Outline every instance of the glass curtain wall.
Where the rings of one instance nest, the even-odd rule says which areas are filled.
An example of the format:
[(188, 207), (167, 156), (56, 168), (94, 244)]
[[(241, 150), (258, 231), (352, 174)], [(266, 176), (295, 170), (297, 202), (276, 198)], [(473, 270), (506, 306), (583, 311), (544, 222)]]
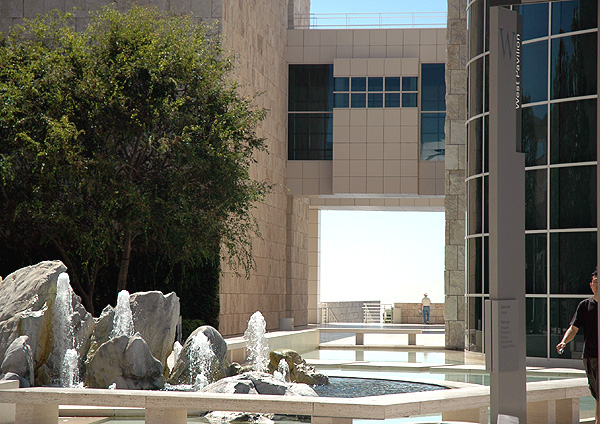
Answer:
[[(596, 208), (596, 189), (597, 19), (597, 0), (573, 0), (569, 1), (513, 6), (523, 17), (522, 82), (522, 146), (525, 153), (526, 231), (526, 307), (527, 357), (559, 358), (554, 346), (561, 340), (579, 301), (591, 295), (589, 285), (591, 273), (596, 266), (597, 235)], [(467, 304), (467, 347), (477, 352), (483, 350), (483, 302), (489, 295), (488, 143), (489, 103), (488, 93), (489, 57), (489, 5), (486, 0), (474, 0), (468, 4), (468, 15), (467, 178), (466, 272)], [(583, 341), (580, 333), (561, 358), (580, 358)]]

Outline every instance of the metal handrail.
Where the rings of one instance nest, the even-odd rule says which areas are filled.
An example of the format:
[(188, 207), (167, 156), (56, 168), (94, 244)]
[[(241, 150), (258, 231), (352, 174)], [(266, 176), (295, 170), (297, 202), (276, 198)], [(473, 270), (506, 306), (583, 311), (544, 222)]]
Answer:
[(417, 28), (421, 27), (432, 28), (438, 27), (444, 29), (447, 25), (447, 12), (402, 12), (400, 13), (355, 13), (295, 14), (290, 22), (290, 29), (324, 29), (328, 28), (333, 29), (368, 28)]

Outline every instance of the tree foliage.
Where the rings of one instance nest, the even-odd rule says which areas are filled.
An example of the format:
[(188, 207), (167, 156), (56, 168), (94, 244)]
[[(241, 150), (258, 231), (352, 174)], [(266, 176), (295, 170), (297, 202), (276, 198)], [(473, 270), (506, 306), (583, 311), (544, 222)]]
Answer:
[(254, 133), (265, 112), (254, 107), (251, 99), (241, 97), (231, 77), (232, 64), (212, 30), (188, 17), (172, 16), (151, 8), (134, 7), (125, 13), (107, 7), (94, 14), (86, 31), (74, 31), (71, 15), (55, 12), (15, 27), (0, 43), (0, 240), (21, 252), (49, 249), (58, 252), (69, 269), (75, 288), (91, 311), (96, 284), (112, 284), (116, 282), (97, 282), (100, 271), (109, 264), (119, 266), (118, 290), (125, 288), (131, 256), (158, 252), (170, 261), (193, 266), (208, 259), (219, 261), (219, 250), (247, 274), (253, 265), (249, 236), (259, 231), (250, 210), (268, 192), (269, 186), (248, 176), (254, 152), (265, 149), (264, 141)]

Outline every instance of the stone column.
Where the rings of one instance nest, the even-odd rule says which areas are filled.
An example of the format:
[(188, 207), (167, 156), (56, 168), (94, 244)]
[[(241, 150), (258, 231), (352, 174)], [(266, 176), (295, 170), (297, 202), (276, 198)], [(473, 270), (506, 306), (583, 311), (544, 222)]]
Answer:
[(465, 349), (465, 311), (466, 307), (465, 290), (465, 211), (466, 196), (465, 191), (466, 141), (466, 60), (467, 56), (466, 33), (466, 12), (467, 0), (448, 0), (447, 47), (446, 88), (446, 118), (445, 129), (446, 145), (445, 168), (445, 217), (446, 221), (445, 274), (445, 344), (447, 349)]
[(294, 325), (303, 326), (308, 324), (308, 254), (309, 199), (304, 197), (288, 196), (287, 225), (287, 248), (286, 261), (287, 265), (285, 306), (287, 318), (293, 318)]
[(320, 301), (320, 211), (317, 209), (309, 209), (308, 240), (308, 323), (313, 324), (317, 324), (321, 323), (321, 319), (319, 307)]

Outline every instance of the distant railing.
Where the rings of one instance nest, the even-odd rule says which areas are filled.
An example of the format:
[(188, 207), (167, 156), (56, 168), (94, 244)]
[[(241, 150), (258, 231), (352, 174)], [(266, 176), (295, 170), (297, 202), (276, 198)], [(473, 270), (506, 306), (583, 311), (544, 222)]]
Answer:
[(317, 14), (296, 14), (290, 21), (290, 29), (347, 29), (370, 28), (376, 29), (381, 28), (445, 28), (447, 25), (447, 13), (443, 12), (406, 12), (402, 13), (365, 13), (361, 14), (341, 13)]

